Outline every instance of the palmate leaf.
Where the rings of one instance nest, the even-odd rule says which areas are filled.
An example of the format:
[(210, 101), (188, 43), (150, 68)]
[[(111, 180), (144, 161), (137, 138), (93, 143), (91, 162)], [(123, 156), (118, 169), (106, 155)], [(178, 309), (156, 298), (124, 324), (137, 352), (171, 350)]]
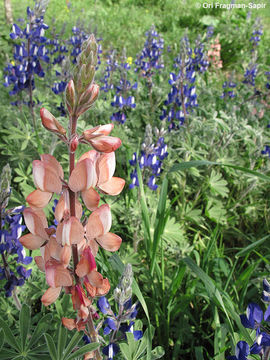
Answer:
[(213, 221), (217, 223), (224, 224), (226, 224), (227, 220), (227, 216), (226, 215), (227, 213), (225, 208), (224, 207), (222, 202), (217, 200), (214, 200), (210, 199), (207, 204), (207, 206), (205, 212), (206, 216)]
[(212, 192), (220, 195), (223, 197), (228, 197), (229, 190), (226, 185), (227, 185), (227, 181), (223, 179), (222, 178), (222, 174), (218, 173), (214, 170), (212, 170), (209, 180), (209, 185)]

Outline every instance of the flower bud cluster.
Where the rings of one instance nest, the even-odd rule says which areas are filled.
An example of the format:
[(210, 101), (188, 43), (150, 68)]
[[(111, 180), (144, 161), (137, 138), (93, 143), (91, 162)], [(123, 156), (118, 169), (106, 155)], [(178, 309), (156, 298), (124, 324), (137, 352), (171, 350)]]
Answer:
[(88, 39), (82, 46), (82, 50), (77, 59), (77, 64), (74, 70), (73, 74), (73, 78), (67, 85), (65, 94), (66, 96), (66, 103), (70, 116), (76, 115), (78, 117), (89, 109), (97, 99), (99, 92), (99, 86), (93, 82), (94, 80), (95, 72), (97, 61), (97, 56), (98, 46), (93, 35), (91, 35)]
[(152, 130), (151, 124), (146, 126), (145, 137), (143, 144), (142, 142), (140, 155), (138, 156), (136, 152), (133, 155), (132, 160), (129, 161), (131, 165), (136, 168), (131, 172), (130, 176), (132, 181), (129, 187), (131, 189), (139, 185), (138, 177), (136, 167), (138, 162), (140, 168), (143, 174), (143, 182), (146, 181), (148, 187), (152, 190), (156, 190), (158, 186), (156, 183), (156, 179), (161, 175), (162, 169), (162, 163), (164, 159), (168, 156), (167, 149), (167, 144), (165, 143), (164, 136), (166, 132), (162, 128), (161, 130), (155, 129), (155, 132), (157, 140), (155, 144), (153, 141)]

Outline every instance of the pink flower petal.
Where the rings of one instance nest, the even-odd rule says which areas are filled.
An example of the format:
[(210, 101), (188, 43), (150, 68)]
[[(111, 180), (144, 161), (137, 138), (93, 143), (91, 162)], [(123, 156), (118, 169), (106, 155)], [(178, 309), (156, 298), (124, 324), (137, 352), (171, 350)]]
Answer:
[(97, 287), (102, 287), (103, 283), (103, 277), (99, 272), (95, 271), (91, 271), (88, 275), (87, 273), (87, 277), (91, 285)]
[(98, 185), (106, 182), (110, 179), (111, 179), (115, 171), (115, 152), (110, 152), (112, 153), (104, 154), (98, 158), (96, 165), (98, 180)]
[(27, 196), (26, 200), (30, 206), (30, 207), (39, 208), (43, 208), (48, 204), (52, 197), (52, 193), (39, 190), (35, 190)]
[(109, 251), (114, 252), (118, 250), (120, 248), (122, 240), (118, 235), (109, 232), (104, 235), (100, 237), (96, 240), (102, 248), (103, 247), (105, 250)]
[(46, 164), (46, 165), (51, 167), (51, 170), (57, 174), (62, 180), (64, 177), (64, 173), (61, 164), (57, 161), (55, 157), (49, 154), (43, 154), (39, 157), (41, 157), (41, 161)]
[(77, 163), (75, 169), (73, 170), (69, 179), (69, 188), (74, 192), (76, 192), (88, 189), (92, 186), (95, 186), (97, 181), (96, 173), (95, 168), (93, 162), (89, 159), (87, 158), (83, 160), (78, 162)]
[(50, 287), (49, 287), (42, 297), (41, 300), (44, 306), (48, 306), (56, 301), (59, 296), (61, 291), (61, 287), (54, 288)]
[(94, 149), (101, 152), (108, 153), (112, 152), (118, 149), (121, 145), (121, 141), (119, 138), (108, 136), (100, 136), (96, 138), (90, 140), (90, 142)]
[(84, 238), (84, 229), (82, 225), (79, 220), (75, 217), (71, 217), (67, 220), (65, 220), (59, 224), (58, 225), (56, 232), (56, 238), (57, 242), (62, 244), (62, 246), (66, 245), (70, 246), (73, 244), (79, 244)]
[(121, 178), (116, 177), (112, 177), (111, 179), (104, 183), (99, 185), (99, 189), (106, 194), (116, 196), (114, 195), (118, 195), (122, 191), (125, 184), (125, 180)]
[(65, 286), (72, 286), (72, 278), (69, 271), (60, 263), (54, 259), (50, 259), (45, 265), (46, 280), (49, 286), (53, 287), (54, 288)]
[(51, 166), (47, 166), (44, 162), (38, 160), (34, 160), (36, 161), (33, 161), (33, 174), (34, 182), (36, 187), (43, 191), (60, 194), (60, 193), (62, 189), (62, 183), (59, 176), (56, 172), (52, 171), (52, 167)]
[(42, 256), (38, 256), (34, 257), (35, 262), (39, 269), (40, 270), (43, 272), (45, 272), (45, 264), (44, 260)]
[(97, 209), (99, 204), (100, 196), (93, 188), (92, 186), (90, 189), (82, 191), (81, 193), (83, 201), (86, 207), (91, 211), (93, 211)]
[(34, 250), (38, 249), (43, 245), (46, 240), (43, 238), (33, 234), (29, 233), (29, 234), (22, 236), (19, 240), (21, 244), (25, 247), (30, 250)]
[(37, 235), (42, 238), (46, 240), (46, 239), (49, 240), (49, 238), (44, 228), (47, 228), (48, 226), (44, 212), (41, 210), (35, 210), (31, 208), (25, 208), (23, 212), (25, 223), (28, 229), (32, 234)]

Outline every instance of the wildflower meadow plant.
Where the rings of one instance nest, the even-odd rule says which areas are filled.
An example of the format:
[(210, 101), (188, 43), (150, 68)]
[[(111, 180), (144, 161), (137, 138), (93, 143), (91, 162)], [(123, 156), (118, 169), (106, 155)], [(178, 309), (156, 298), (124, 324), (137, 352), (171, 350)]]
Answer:
[[(100, 196), (95, 188), (104, 194), (117, 195), (122, 191), (125, 183), (123, 179), (113, 176), (115, 169), (115, 151), (121, 144), (121, 139), (109, 136), (113, 128), (113, 124), (98, 126), (86, 130), (81, 134), (77, 134), (77, 119), (90, 108), (98, 97), (99, 87), (94, 81), (98, 47), (93, 34), (82, 46), (82, 51), (77, 59), (72, 79), (68, 84), (66, 90), (66, 104), (69, 115), (69, 125), (68, 132), (45, 107), (40, 110), (41, 119), (44, 127), (55, 134), (67, 145), (69, 157), (69, 179), (64, 181), (64, 174), (61, 164), (50, 154), (41, 154), (41, 160), (33, 161), (33, 174), (34, 182), (37, 188), (26, 199), (29, 205), (23, 212), (25, 223), (30, 233), (21, 237), (20, 242), (29, 250), (41, 249), (41, 256), (35, 256), (35, 261), (40, 270), (45, 272), (46, 280), (49, 286), (41, 300), (45, 306), (52, 304), (60, 295), (62, 287), (71, 295), (73, 307), (76, 312), (76, 318), (62, 318), (63, 325), (70, 330), (74, 329), (83, 330), (92, 342), (98, 342), (98, 335), (93, 320), (95, 316), (95, 311), (92, 305), (95, 297), (106, 295), (110, 288), (109, 280), (101, 275), (97, 270), (95, 259), (100, 246), (109, 251), (115, 251), (119, 249), (122, 241), (120, 237), (110, 232), (112, 221), (110, 207), (106, 204), (99, 206)], [(49, 228), (43, 208), (49, 203), (54, 193), (61, 196), (55, 208), (55, 218), (58, 223), (57, 228)], [(91, 145), (94, 149), (83, 154), (75, 165), (75, 152), (80, 143)], [(78, 197), (81, 196), (86, 208), (91, 211), (90, 217), (81, 223), (82, 207)], [(93, 358), (102, 359), (99, 347), (94, 353)]]
[(27, 22), (25, 28), (21, 30), (20, 26), (14, 23), (10, 35), (11, 39), (15, 41), (14, 47), (13, 62), (9, 64), (4, 70), (6, 74), (4, 84), (7, 87), (12, 86), (12, 90), (8, 91), (10, 95), (18, 95), (18, 100), (12, 104), (17, 105), (21, 103), (20, 96), (23, 91), (27, 91), (28, 95), (28, 100), (23, 99), (23, 103), (25, 103), (29, 106), (31, 113), (34, 128), (36, 129), (36, 122), (34, 110), (35, 103), (33, 97), (33, 92), (35, 88), (35, 77), (44, 78), (45, 72), (42, 63), (49, 63), (48, 51), (45, 45), (47, 40), (45, 36), (45, 31), (49, 28), (47, 24), (44, 23), (44, 16), (48, 0), (41, 0), (39, 1), (35, 1), (34, 9), (27, 8)]
[(171, 87), (170, 93), (164, 103), (165, 108), (164, 108), (160, 117), (161, 120), (167, 120), (169, 123), (168, 130), (176, 129), (183, 125), (193, 108), (198, 106), (195, 82), (196, 80), (196, 71), (201, 73), (205, 72), (209, 64), (205, 54), (203, 44), (199, 43), (195, 47), (193, 52), (188, 39), (189, 38), (185, 37), (181, 39), (180, 48), (180, 53), (175, 59), (174, 67), (179, 71), (177, 72), (171, 72), (170, 75), (169, 83)]
[(158, 186), (156, 183), (157, 178), (161, 175), (162, 171), (162, 162), (168, 155), (167, 149), (167, 145), (164, 140), (165, 131), (162, 127), (161, 131), (156, 128), (154, 129), (157, 140), (155, 144), (153, 141), (153, 133), (152, 128), (149, 123), (146, 127), (144, 141), (141, 146), (141, 151), (139, 156), (135, 151), (131, 160), (129, 161), (131, 166), (135, 167), (130, 175), (131, 179), (130, 189), (134, 188), (136, 185), (138, 188), (139, 184), (137, 170), (137, 163), (142, 172), (142, 177), (143, 183), (146, 183), (148, 187), (152, 190), (157, 190)]
[(26, 279), (28, 279), (31, 274), (32, 270), (25, 267), (31, 263), (33, 259), (29, 256), (26, 256), (25, 251), (19, 240), (20, 237), (25, 228), (22, 224), (22, 215), (21, 213), (24, 208), (23, 206), (11, 209), (7, 208), (11, 191), (10, 185), (11, 179), (11, 170), (8, 164), (2, 169), (0, 184), (0, 250), (2, 261), (2, 266), (0, 266), (0, 280), (4, 285), (2, 291), (4, 291), (6, 297), (13, 297), (15, 304), (19, 310), (22, 307), (16, 291), (16, 287), (24, 285)]
[(116, 108), (117, 112), (114, 112), (111, 118), (112, 121), (116, 121), (122, 124), (126, 123), (127, 114), (129, 109), (135, 109), (136, 105), (134, 96), (130, 94), (130, 91), (137, 89), (137, 81), (132, 86), (128, 78), (128, 71), (130, 70), (130, 66), (126, 58), (125, 53), (122, 58), (122, 62), (118, 68), (120, 75), (120, 79), (118, 85), (114, 86), (116, 90), (116, 93), (114, 97), (113, 102), (111, 102), (111, 106)]

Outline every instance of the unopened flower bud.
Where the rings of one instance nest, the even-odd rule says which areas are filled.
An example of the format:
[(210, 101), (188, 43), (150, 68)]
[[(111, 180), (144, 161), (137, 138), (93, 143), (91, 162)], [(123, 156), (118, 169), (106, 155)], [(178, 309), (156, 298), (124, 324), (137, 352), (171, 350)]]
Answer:
[(79, 143), (78, 137), (77, 133), (73, 138), (70, 144), (70, 152), (73, 153), (75, 152), (77, 148)]
[(70, 80), (66, 88), (65, 94), (66, 96), (66, 103), (69, 113), (72, 114), (75, 106), (76, 100), (75, 88), (73, 80)]
[(65, 129), (47, 109), (43, 108), (40, 109), (40, 114), (42, 122), (42, 125), (49, 131), (56, 133), (60, 135), (64, 135), (66, 134), (66, 130)]
[(79, 106), (78, 112), (80, 112), (81, 108), (87, 107), (89, 108), (96, 100), (99, 94), (99, 85), (95, 84), (91, 84), (85, 91), (81, 96), (78, 102), (78, 108)]

